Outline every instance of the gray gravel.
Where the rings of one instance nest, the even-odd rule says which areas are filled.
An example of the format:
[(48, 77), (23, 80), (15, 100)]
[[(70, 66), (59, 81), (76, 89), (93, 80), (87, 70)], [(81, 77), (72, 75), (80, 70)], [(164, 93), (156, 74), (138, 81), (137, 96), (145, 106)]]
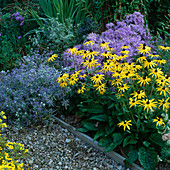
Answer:
[(70, 169), (79, 170), (106, 170), (104, 169), (111, 170), (121, 170), (126, 169), (113, 160), (109, 158), (103, 153), (94, 149), (89, 145), (85, 143), (71, 133), (66, 129), (57, 124), (51, 124), (46, 127), (38, 126), (33, 129), (24, 129), (19, 131), (14, 127), (8, 126), (6, 130), (6, 136), (9, 141), (16, 142), (24, 144), (26, 149), (29, 149), (29, 153), (31, 157), (20, 161), (24, 163), (24, 169), (29, 169), (31, 166), (33, 170), (60, 170), (67, 169), (72, 170)]

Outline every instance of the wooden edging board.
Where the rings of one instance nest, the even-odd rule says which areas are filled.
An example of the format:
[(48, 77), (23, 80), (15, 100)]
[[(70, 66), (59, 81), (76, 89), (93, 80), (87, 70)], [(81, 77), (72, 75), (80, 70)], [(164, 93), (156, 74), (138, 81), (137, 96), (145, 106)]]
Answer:
[[(78, 131), (75, 130), (77, 129), (72, 126), (66, 123), (62, 120), (56, 117), (55, 118), (55, 119), (58, 123), (59, 124), (63, 127), (65, 128), (75, 135), (83, 141), (89, 144), (96, 149), (103, 152), (105, 151), (105, 148), (104, 147), (100, 147), (99, 148), (98, 143), (97, 141), (93, 141), (93, 139), (85, 134), (82, 133)], [(113, 151), (112, 151), (105, 153), (108, 157), (114, 160), (122, 165), (124, 165), (124, 162), (125, 158), (119, 154)], [(134, 163), (130, 166), (130, 170), (143, 170), (143, 168), (142, 168), (136, 164)]]

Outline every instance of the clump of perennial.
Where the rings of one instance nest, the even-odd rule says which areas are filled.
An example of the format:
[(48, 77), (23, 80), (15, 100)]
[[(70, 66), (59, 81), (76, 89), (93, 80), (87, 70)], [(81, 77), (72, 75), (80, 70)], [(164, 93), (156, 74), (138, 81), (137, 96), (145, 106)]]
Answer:
[(0, 101), (1, 109), (5, 111), (8, 116), (8, 124), (14, 123), (20, 126), (29, 126), (37, 123), (43, 119), (45, 122), (45, 117), (48, 117), (56, 108), (56, 107), (60, 108), (62, 106), (68, 107), (67, 93), (67, 89), (61, 89), (56, 81), (60, 73), (56, 68), (52, 67), (54, 63), (59, 64), (55, 59), (58, 55), (52, 55), (52, 52), (49, 53), (45, 52), (41, 55), (36, 50), (32, 52), (32, 55), (28, 55), (23, 57), (24, 61), (19, 63), (20, 67), (14, 69), (9, 73), (2, 71), (1, 73), (0, 94)]
[[(82, 61), (79, 66), (80, 70), (76, 70), (72, 73), (67, 73), (61, 74), (57, 80), (62, 88), (67, 86), (78, 87), (77, 93), (83, 95), (89, 90), (95, 90), (98, 95), (103, 95), (108, 92), (113, 90), (116, 92), (116, 96), (119, 102), (123, 104), (122, 107), (126, 107), (127, 110), (131, 109), (132, 113), (129, 113), (129, 120), (124, 120), (120, 123), (118, 123), (118, 127), (123, 126), (125, 132), (126, 126), (130, 131), (130, 126), (134, 126), (133, 125), (136, 121), (133, 112), (138, 114), (138, 118), (142, 119), (144, 118), (153, 120), (153, 123), (156, 122), (156, 126), (164, 128), (165, 124), (162, 119), (160, 113), (164, 112), (166, 115), (169, 111), (170, 101), (170, 78), (166, 75), (165, 75), (160, 67), (167, 62), (158, 55), (153, 55), (152, 48), (144, 44), (140, 44), (137, 48), (138, 53), (135, 57), (135, 61), (130, 63), (126, 60), (130, 53), (129, 47), (125, 46), (121, 46), (121, 51), (117, 55), (113, 53), (114, 49), (108, 47), (108, 43), (103, 41), (99, 46), (102, 50), (106, 51), (102, 53), (92, 50), (80, 50), (75, 47), (71, 48), (67, 51), (68, 54), (78, 56), (82, 59)], [(94, 41), (88, 40), (84, 45), (90, 46), (94, 44)], [(138, 110), (142, 110), (141, 114)]]
[(22, 158), (27, 156), (28, 149), (25, 149), (23, 144), (19, 143), (12, 142), (8, 142), (5, 137), (4, 138), (1, 134), (3, 128), (7, 127), (6, 123), (2, 123), (4, 119), (8, 119), (7, 118), (2, 110), (0, 113), (0, 169), (5, 170), (5, 169), (9, 169), (16, 170), (14, 169), (20, 170), (24, 170), (23, 167), (24, 163), (18, 163), (20, 162), (16, 159)]

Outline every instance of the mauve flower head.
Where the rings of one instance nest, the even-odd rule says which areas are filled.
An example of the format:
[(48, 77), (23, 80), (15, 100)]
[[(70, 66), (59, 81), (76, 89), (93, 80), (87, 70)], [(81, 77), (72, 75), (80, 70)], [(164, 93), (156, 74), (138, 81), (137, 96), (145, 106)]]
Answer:
[(87, 39), (94, 41), (97, 41), (99, 37), (99, 35), (95, 33), (90, 33), (87, 37)]
[(15, 19), (18, 21), (21, 21), (22, 17), (21, 15), (19, 17), (18, 15)]
[[(109, 47), (114, 49), (114, 54), (119, 55), (120, 55), (121, 47), (125, 45), (126, 46), (130, 46), (130, 48), (128, 48), (129, 54), (128, 58), (126, 56), (126, 61), (130, 63), (132, 62), (134, 58), (133, 56), (137, 54), (137, 46), (138, 48), (140, 43), (141, 44), (145, 43), (147, 46), (154, 47), (150, 42), (152, 38), (148, 29), (147, 26), (144, 26), (144, 20), (142, 14), (138, 12), (134, 12), (134, 13), (125, 17), (126, 19), (121, 21), (117, 21), (115, 24), (111, 23), (107, 24), (106, 26), (107, 30), (103, 32), (102, 33), (101, 35), (93, 33), (89, 34), (84, 42), (80, 45), (74, 47), (79, 47), (80, 50), (93, 50), (99, 52), (99, 55), (94, 57), (99, 60), (97, 61), (101, 64), (103, 63), (102, 60), (103, 60), (100, 54), (106, 51), (106, 49), (102, 49), (98, 46), (103, 42), (107, 42), (109, 46)], [(66, 67), (70, 67), (77, 70), (80, 68), (81, 63), (82, 59), (81, 56), (69, 55), (68, 55), (66, 51), (63, 54), (64, 62), (64, 66)], [(84, 43), (88, 40), (93, 40), (95, 43), (92, 45), (88, 46), (84, 45)]]
[(106, 23), (106, 28), (109, 29), (115, 28), (113, 27), (116, 26), (112, 23), (108, 23), (107, 25)]

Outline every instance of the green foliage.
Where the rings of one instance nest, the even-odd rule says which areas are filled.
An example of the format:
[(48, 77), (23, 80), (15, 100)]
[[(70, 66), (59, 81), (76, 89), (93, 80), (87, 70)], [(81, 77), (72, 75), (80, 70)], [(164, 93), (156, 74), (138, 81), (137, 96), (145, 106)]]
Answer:
[(18, 53), (15, 53), (15, 52), (12, 45), (10, 41), (7, 40), (7, 36), (5, 35), (0, 37), (0, 43), (1, 41), (0, 46), (0, 68), (1, 68), (0, 70), (9, 70), (15, 67), (15, 61), (19, 60), (21, 57), (22, 56)]
[(128, 158), (125, 159), (125, 166), (128, 167), (130, 166), (128, 165), (130, 165), (135, 161), (137, 160), (138, 155), (138, 151), (135, 149), (131, 150), (128, 154)]
[[(53, 52), (59, 54), (57, 55), (61, 55), (67, 48), (76, 44), (77, 43), (76, 34), (75, 36), (76, 28), (77, 27), (74, 27), (71, 20), (69, 19), (65, 19), (67, 20), (63, 23), (59, 22), (58, 18), (51, 18), (47, 19), (43, 19), (43, 21), (45, 22), (44, 26), (43, 24), (37, 29), (31, 31), (26, 35), (30, 35), (33, 46), (36, 47), (40, 48), (42, 50), (49, 50), (47, 51), (53, 50)], [(40, 24), (42, 23), (41, 20), (39, 20)]]
[(104, 0), (106, 1), (98, 0), (89, 1), (81, 0), (77, 0), (77, 3), (83, 12), (84, 13), (95, 21), (98, 26), (98, 28), (102, 28), (101, 32), (105, 30), (105, 25), (109, 22), (114, 22), (117, 20), (122, 20), (125, 15), (130, 14), (136, 11), (141, 12), (145, 17), (145, 21), (148, 23), (149, 27), (155, 36), (158, 32), (164, 39), (166, 34), (168, 34), (168, 30), (169, 28), (168, 24), (169, 18), (169, 8), (168, 1), (166, 0), (142, 0), (144, 1), (138, 0)]
[(77, 25), (78, 22), (80, 22), (82, 16), (81, 13), (80, 9), (75, 5), (76, 1), (77, 0), (70, 0), (72, 1), (66, 0), (39, 0), (39, 3), (44, 13), (47, 17), (51, 17), (58, 18), (58, 20), (61, 24), (62, 23), (66, 22), (66, 20), (70, 19), (74, 21)]
[(144, 168), (144, 169), (149, 170), (154, 170), (157, 164), (157, 153), (156, 153), (154, 148), (150, 147), (148, 148), (144, 147), (140, 147), (142, 148), (139, 148), (138, 157), (141, 164)]
[[(30, 43), (28, 37), (24, 36), (26, 32), (27, 32), (31, 29), (36, 27), (36, 26), (35, 22), (32, 22), (30, 17), (26, 10), (28, 9), (23, 9), (15, 4), (12, 4), (2, 9), (0, 9), (0, 26), (1, 24), (0, 31), (0, 70), (10, 70), (16, 66), (16, 61), (17, 61), (23, 57), (21, 56), (28, 54), (30, 51)], [(17, 15), (15, 14), (18, 13)]]

